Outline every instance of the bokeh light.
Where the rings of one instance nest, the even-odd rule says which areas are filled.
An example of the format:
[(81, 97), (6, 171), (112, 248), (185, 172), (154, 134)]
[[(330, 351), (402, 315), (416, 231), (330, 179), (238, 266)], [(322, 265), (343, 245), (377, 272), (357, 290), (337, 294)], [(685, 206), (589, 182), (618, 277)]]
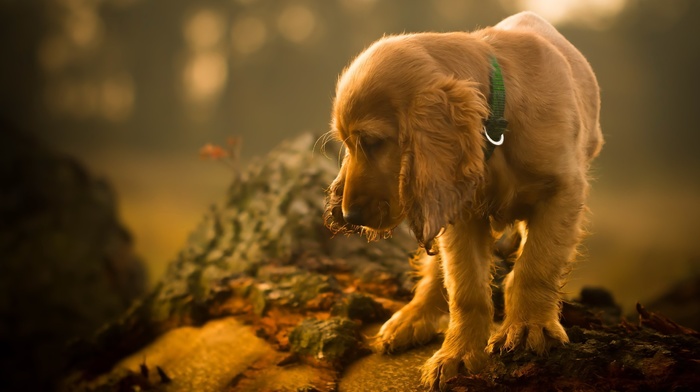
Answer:
[(185, 87), (187, 98), (196, 102), (203, 102), (212, 100), (221, 92), (228, 77), (228, 69), (226, 57), (220, 53), (214, 51), (193, 54), (186, 63), (183, 73), (183, 80)]
[(197, 11), (192, 14), (185, 23), (184, 30), (184, 36), (189, 47), (194, 50), (205, 50), (213, 48), (220, 44), (224, 34), (225, 28), (225, 24), (222, 15), (211, 9), (204, 8)]
[(293, 4), (284, 8), (277, 19), (277, 26), (281, 35), (288, 40), (294, 43), (302, 43), (310, 37), (316, 24), (316, 18), (312, 10), (305, 6), (300, 4)]

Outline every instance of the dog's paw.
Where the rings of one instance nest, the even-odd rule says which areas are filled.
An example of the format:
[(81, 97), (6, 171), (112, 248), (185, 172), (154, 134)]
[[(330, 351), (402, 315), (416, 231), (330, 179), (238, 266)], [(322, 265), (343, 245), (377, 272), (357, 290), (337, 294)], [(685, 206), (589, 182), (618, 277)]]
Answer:
[(391, 353), (400, 351), (411, 347), (428, 343), (437, 335), (437, 320), (433, 317), (426, 316), (424, 312), (420, 312), (408, 304), (407, 306), (397, 312), (382, 326), (375, 339), (374, 350), (384, 353)]
[(498, 331), (490, 337), (487, 349), (488, 352), (493, 353), (498, 350), (503, 351), (510, 351), (523, 347), (540, 355), (544, 353), (550, 348), (557, 345), (562, 345), (569, 342), (568, 337), (564, 329), (556, 319), (546, 323), (529, 323), (525, 322), (515, 323), (510, 322), (506, 319)]
[(439, 350), (423, 365), (421, 383), (432, 391), (445, 391), (447, 381), (456, 376), (462, 368), (473, 374), (482, 370), (488, 362), (487, 354), (482, 350), (475, 351), (460, 355), (450, 350), (446, 350), (444, 347)]

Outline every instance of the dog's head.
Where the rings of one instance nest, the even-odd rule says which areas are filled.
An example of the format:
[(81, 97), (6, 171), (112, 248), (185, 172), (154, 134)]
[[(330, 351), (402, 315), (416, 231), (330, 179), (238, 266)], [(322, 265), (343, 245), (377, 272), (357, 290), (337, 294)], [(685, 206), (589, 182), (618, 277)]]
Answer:
[(483, 120), (488, 114), (486, 102), (476, 83), (458, 79), (447, 72), (424, 50), (399, 36), (380, 40), (356, 58), (338, 79), (332, 117), (332, 131), (337, 139), (343, 143), (345, 154), (339, 174), (329, 188), (325, 218), (326, 225), (335, 232), (361, 232), (367, 234), (370, 239), (387, 234), (404, 219), (408, 219), (411, 228), (418, 241), (429, 250), (438, 233), (467, 209), (483, 176), (484, 166), (483, 143), (481, 132)]

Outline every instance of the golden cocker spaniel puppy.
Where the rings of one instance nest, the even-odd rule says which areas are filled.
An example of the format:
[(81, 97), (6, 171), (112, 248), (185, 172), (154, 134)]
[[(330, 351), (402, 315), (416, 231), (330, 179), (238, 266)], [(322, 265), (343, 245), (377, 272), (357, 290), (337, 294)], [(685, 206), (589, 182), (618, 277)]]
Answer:
[[(332, 115), (332, 132), (346, 149), (340, 172), (328, 191), (326, 224), (335, 231), (364, 233), (371, 238), (386, 235), (406, 218), (418, 242), (427, 249), (420, 258), (421, 276), (413, 300), (384, 324), (377, 337), (381, 351), (392, 352), (430, 341), (436, 335), (439, 316), (449, 312), (450, 318), (442, 346), (423, 367), (423, 383), (432, 388), (440, 387), (464, 365), (472, 373), (484, 368), (490, 352), (523, 347), (542, 354), (552, 343), (565, 343), (569, 339), (559, 320), (561, 286), (580, 239), (588, 187), (587, 173), (591, 160), (599, 153), (603, 140), (599, 124), (599, 88), (591, 67), (582, 54), (550, 24), (533, 13), (525, 12), (509, 17), (493, 27), (471, 32), (405, 34), (381, 38), (352, 61), (338, 80)], [(491, 267), (495, 238), (518, 221), (525, 223), (527, 233), (516, 264), (505, 280), (505, 318), (501, 326), (492, 332)], [(490, 106), (493, 84), (500, 80), (505, 87), (504, 117), (508, 124), (500, 146), (490, 148), (486, 124), (495, 109)], [(493, 79), (497, 67), (500, 79)]]

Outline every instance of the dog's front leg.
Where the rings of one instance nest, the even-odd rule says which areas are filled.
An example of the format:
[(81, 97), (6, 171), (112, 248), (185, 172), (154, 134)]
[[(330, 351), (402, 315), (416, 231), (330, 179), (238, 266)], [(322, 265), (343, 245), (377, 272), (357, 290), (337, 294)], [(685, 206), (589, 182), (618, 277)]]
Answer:
[(493, 314), (490, 283), (491, 279), (491, 261), (494, 242), (488, 218), (474, 217), (451, 225), (440, 238), (440, 254), (443, 260), (444, 278), (449, 300), (450, 320), (442, 347), (424, 364), (422, 382), (431, 389), (443, 389), (447, 380), (457, 374), (462, 362), (470, 372), (477, 372), (483, 368), (488, 358), (485, 350), (490, 332)]
[(410, 303), (394, 314), (381, 328), (376, 338), (376, 347), (380, 352), (389, 353), (400, 351), (410, 347), (427, 343), (436, 336), (439, 319), (448, 312), (446, 296), (439, 256), (430, 256), (421, 250), (414, 263), (419, 270), (421, 278), (416, 286), (414, 296)]
[(543, 200), (535, 207), (532, 215), (528, 222), (528, 237), (519, 260), (515, 263), (514, 270), (505, 278), (505, 319), (499, 331), (490, 338), (488, 350), (492, 352), (499, 348), (509, 350), (522, 347), (540, 354), (546, 351), (549, 346), (568, 342), (567, 334), (559, 322), (560, 300), (560, 292), (568, 265), (575, 255), (575, 249), (581, 237), (581, 224), (586, 183), (584, 179), (572, 179), (570, 184), (564, 184), (559, 192), (547, 200)]

